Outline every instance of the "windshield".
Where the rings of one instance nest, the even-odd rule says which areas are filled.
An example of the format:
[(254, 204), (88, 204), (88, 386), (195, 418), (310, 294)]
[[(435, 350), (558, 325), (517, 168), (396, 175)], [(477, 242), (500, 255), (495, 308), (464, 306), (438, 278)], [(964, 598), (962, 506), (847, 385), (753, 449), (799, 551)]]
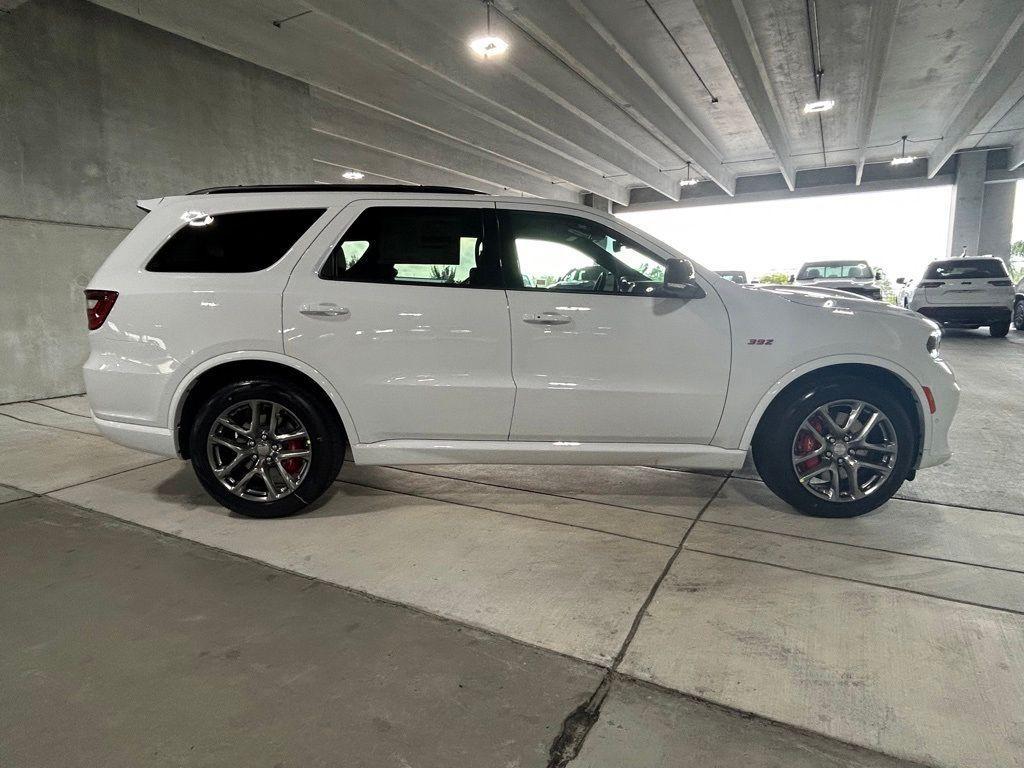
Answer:
[(831, 262), (810, 263), (803, 265), (797, 277), (798, 280), (855, 278), (866, 279), (873, 279), (873, 273), (869, 265), (863, 261), (833, 261)]
[(969, 279), (992, 278), (1006, 278), (1008, 274), (1002, 261), (998, 259), (955, 259), (931, 263), (924, 274), (924, 279)]

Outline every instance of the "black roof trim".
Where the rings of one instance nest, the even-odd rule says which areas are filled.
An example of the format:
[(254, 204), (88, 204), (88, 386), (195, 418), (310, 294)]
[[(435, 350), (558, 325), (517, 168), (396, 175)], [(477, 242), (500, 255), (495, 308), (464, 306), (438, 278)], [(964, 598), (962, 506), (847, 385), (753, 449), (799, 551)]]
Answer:
[(455, 187), (376, 184), (269, 184), (267, 185), (245, 185), (214, 187), (192, 191), (188, 195), (244, 193), (287, 192), (379, 192), (461, 194), (484, 194), (479, 191)]

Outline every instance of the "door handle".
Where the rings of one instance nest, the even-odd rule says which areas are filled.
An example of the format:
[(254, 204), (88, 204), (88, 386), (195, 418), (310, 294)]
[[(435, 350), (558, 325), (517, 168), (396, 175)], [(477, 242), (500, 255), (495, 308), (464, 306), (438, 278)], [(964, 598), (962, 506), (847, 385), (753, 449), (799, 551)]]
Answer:
[(349, 315), (350, 313), (349, 309), (337, 305), (332, 303), (322, 303), (314, 305), (305, 304), (301, 306), (299, 312), (304, 315), (318, 317), (337, 317)]
[(563, 314), (552, 312), (545, 312), (538, 314), (523, 314), (523, 321), (531, 324), (552, 325), (559, 325), (571, 323), (571, 318)]

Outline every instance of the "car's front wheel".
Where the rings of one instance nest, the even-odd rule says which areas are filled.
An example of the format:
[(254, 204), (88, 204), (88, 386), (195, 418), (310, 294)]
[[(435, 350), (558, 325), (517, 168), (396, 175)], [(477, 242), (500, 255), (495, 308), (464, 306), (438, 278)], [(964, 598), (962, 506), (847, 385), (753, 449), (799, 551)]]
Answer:
[(900, 397), (872, 381), (858, 378), (838, 378), (831, 381), (819, 380), (786, 392), (768, 411), (756, 434), (752, 448), (756, 467), (769, 488), (782, 499), (806, 514), (825, 517), (853, 517), (873, 510), (888, 500), (904, 482), (912, 466), (917, 446), (916, 431), (907, 406)]
[(1016, 330), (1020, 331), (1024, 330), (1024, 299), (1017, 299), (1014, 307), (1013, 316), (1013, 324)]
[(294, 514), (319, 498), (337, 477), (344, 457), (345, 441), (343, 432), (312, 393), (295, 384), (260, 379), (229, 384), (214, 393), (199, 411), (192, 426), (190, 440), (192, 465), (201, 484), (220, 504), (242, 515), (258, 518), (275, 518)]

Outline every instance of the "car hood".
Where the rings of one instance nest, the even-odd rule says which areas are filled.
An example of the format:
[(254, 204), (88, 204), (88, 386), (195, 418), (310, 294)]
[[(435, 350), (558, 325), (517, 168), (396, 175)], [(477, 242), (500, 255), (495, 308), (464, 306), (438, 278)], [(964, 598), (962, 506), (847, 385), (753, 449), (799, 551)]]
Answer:
[(858, 312), (869, 312), (904, 317), (914, 317), (916, 313), (887, 303), (878, 301), (856, 294), (816, 284), (812, 286), (778, 285), (759, 285), (752, 289), (771, 293), (794, 303), (826, 309), (847, 309)]

